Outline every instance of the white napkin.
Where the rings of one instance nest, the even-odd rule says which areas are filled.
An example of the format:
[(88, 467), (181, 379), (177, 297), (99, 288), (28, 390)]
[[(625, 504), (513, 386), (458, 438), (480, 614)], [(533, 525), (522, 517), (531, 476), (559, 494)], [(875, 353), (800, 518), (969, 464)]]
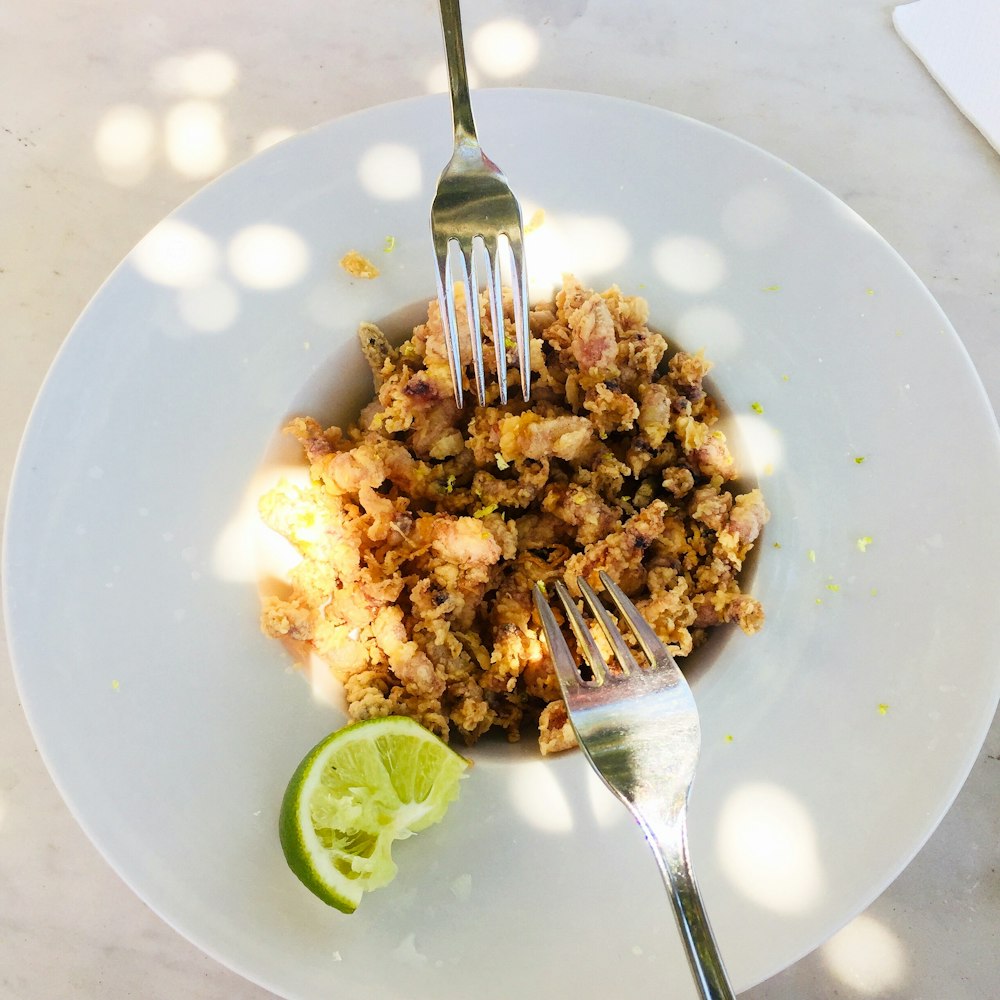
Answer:
[(894, 8), (893, 19), (897, 31), (949, 97), (1000, 153), (1000, 0), (916, 0)]

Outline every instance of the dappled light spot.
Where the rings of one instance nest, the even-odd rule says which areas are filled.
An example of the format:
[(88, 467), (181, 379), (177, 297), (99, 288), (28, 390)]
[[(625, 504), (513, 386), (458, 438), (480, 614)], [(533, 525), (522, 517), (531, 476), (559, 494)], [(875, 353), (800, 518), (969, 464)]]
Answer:
[(271, 224), (255, 224), (240, 230), (231, 240), (227, 250), (227, 259), (230, 270), (241, 283), (250, 288), (265, 290), (270, 290), (288, 287), (300, 280), (307, 272), (310, 262), (310, 251), (302, 237), (288, 227)]
[(307, 655), (298, 657), (297, 662), (307, 679), (312, 697), (317, 703), (343, 712), (345, 707), (344, 689), (342, 683), (338, 681), (330, 664), (314, 652), (310, 651)]
[(253, 149), (256, 154), (287, 139), (297, 134), (295, 130), (288, 127), (276, 126), (261, 132), (255, 139), (253, 143)]
[(692, 307), (680, 315), (675, 324), (677, 345), (689, 351), (704, 350), (707, 356), (715, 362), (724, 361), (738, 352), (744, 340), (744, 333), (741, 323), (732, 311), (719, 305), (705, 304)]
[(232, 286), (220, 279), (213, 279), (193, 287), (181, 289), (178, 294), (177, 303), (179, 313), (189, 328), (199, 333), (219, 333), (231, 327), (240, 313), (240, 297)]
[(393, 201), (411, 198), (420, 193), (422, 181), (422, 171), (419, 156), (413, 148), (399, 143), (380, 143), (371, 147), (362, 154), (357, 167), (358, 176), (364, 189), (377, 198)]
[(156, 226), (135, 248), (129, 258), (134, 266), (144, 277), (158, 284), (176, 288), (190, 288), (203, 284), (215, 274), (220, 262), (220, 251), (216, 242), (201, 230), (183, 221), (168, 218)]
[(535, 761), (510, 770), (510, 792), (512, 803), (521, 817), (532, 826), (547, 832), (556, 833), (569, 832), (573, 826), (573, 817), (566, 794), (555, 775), (550, 764), (544, 761)]
[(206, 48), (171, 56), (160, 61), (153, 67), (153, 86), (159, 93), (170, 96), (183, 96), (205, 98), (218, 98), (232, 91), (239, 78), (239, 68), (235, 59), (229, 54), (218, 49)]
[(131, 104), (121, 104), (109, 108), (102, 116), (94, 135), (94, 152), (106, 178), (117, 185), (130, 186), (141, 182), (148, 174), (153, 162), (157, 131), (157, 126), (153, 115), (143, 107)]
[[(446, 60), (442, 59), (434, 64), (424, 77), (424, 85), (427, 93), (447, 93), (449, 89), (449, 78)], [(474, 90), (480, 86), (479, 76), (474, 66), (470, 65), (467, 68), (469, 87)]]
[(712, 243), (702, 238), (693, 236), (672, 236), (661, 241), (653, 248), (653, 263), (660, 277), (674, 290), (691, 294), (702, 294), (716, 289), (725, 279), (727, 272), (726, 262), (720, 250)]
[(474, 31), (471, 36), (470, 54), (473, 61), (482, 71), (496, 78), (508, 78), (524, 73), (538, 63), (540, 44), (538, 34), (525, 23), (514, 19), (505, 18), (489, 22)]
[(205, 178), (215, 174), (225, 165), (228, 151), (227, 144), (224, 134), (224, 122), (221, 109), (214, 103), (199, 99), (184, 100), (170, 108), (164, 119), (164, 138), (166, 157), (173, 168), (183, 176), (193, 179)]
[(896, 936), (880, 922), (866, 914), (862, 914), (844, 928), (821, 949), (821, 959), (834, 976), (843, 984), (865, 996), (879, 996), (890, 990), (897, 990), (904, 985), (906, 977), (906, 960), (903, 946)]
[(779, 430), (762, 415), (748, 414), (740, 414), (734, 416), (745, 448), (745, 452), (754, 472), (758, 477), (771, 474), (779, 467), (784, 455), (784, 448), (782, 436)]
[(806, 913), (821, 902), (825, 881), (818, 850), (814, 822), (805, 806), (784, 788), (772, 784), (756, 783), (746, 785), (734, 792), (725, 803), (720, 816), (716, 846), (720, 866), (735, 888), (752, 901), (774, 912), (790, 914)]
[(290, 465), (270, 465), (257, 471), (250, 482), (237, 507), (216, 538), (211, 550), (211, 568), (216, 577), (227, 582), (242, 583), (253, 583), (265, 578), (287, 581), (292, 568), (302, 558), (287, 540), (264, 524), (259, 511), (260, 498), (282, 480), (299, 487), (308, 486), (309, 478), (307, 466)]
[(591, 768), (588, 768), (585, 775), (588, 797), (593, 817), (598, 826), (602, 828), (608, 828), (625, 819), (628, 814), (624, 806)]
[(529, 291), (532, 297), (550, 295), (552, 289), (561, 285), (561, 275), (568, 270), (583, 276), (587, 280), (593, 280), (595, 276), (612, 272), (624, 262), (631, 250), (631, 238), (623, 225), (611, 216), (559, 214), (546, 214), (545, 224), (527, 235), (525, 239), (525, 252), (529, 277)]

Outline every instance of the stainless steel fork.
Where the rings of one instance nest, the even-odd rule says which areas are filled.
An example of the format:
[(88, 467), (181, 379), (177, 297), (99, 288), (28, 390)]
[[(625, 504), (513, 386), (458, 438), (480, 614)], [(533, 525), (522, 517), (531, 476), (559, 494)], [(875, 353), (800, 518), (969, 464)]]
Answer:
[(734, 995), (700, 897), (689, 859), (686, 823), (688, 797), (700, 751), (700, 723), (692, 693), (672, 656), (630, 600), (603, 571), (599, 579), (648, 660), (649, 668), (640, 668), (613, 619), (584, 578), (577, 580), (583, 598), (615, 653), (619, 670), (609, 668), (574, 600), (560, 581), (555, 587), (592, 678), (584, 680), (541, 588), (536, 586), (534, 596), (571, 723), (591, 765), (613, 793), (625, 804), (643, 829), (667, 887), (694, 979), (703, 1000), (733, 1000)]
[(489, 270), (488, 291), (501, 402), (507, 402), (507, 351), (501, 293), (500, 236), (505, 237), (509, 249), (512, 297), (514, 306), (517, 354), (523, 400), (528, 401), (530, 394), (530, 346), (528, 322), (528, 302), (523, 245), (523, 227), (520, 207), (503, 173), (484, 153), (477, 140), (470, 97), (461, 26), (459, 0), (439, 0), (449, 74), (455, 145), (453, 156), (441, 174), (431, 209), (432, 238), (437, 262), (438, 295), (457, 406), (463, 403), (463, 368), (450, 260), (451, 245), (457, 245), (471, 337), (471, 354), (477, 398), (485, 406), (486, 390), (479, 302), (476, 243), (482, 242)]

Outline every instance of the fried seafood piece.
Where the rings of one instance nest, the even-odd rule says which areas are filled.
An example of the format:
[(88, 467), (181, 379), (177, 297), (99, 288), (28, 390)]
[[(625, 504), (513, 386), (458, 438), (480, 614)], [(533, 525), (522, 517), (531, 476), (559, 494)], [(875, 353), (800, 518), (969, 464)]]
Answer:
[(410, 637), (404, 624), (403, 613), (398, 606), (380, 608), (371, 624), (372, 637), (384, 654), (394, 676), (407, 691), (413, 694), (429, 695), (438, 699), (444, 690), (445, 681), (428, 657)]
[[(481, 469), (474, 474), (471, 487), (473, 495), (479, 499), (485, 507), (503, 507), (509, 509), (524, 509), (530, 507), (538, 497), (549, 481), (550, 475), (550, 461), (546, 458), (537, 461), (525, 460), (518, 463), (516, 476), (512, 478), (500, 478), (498, 464), (492, 472)], [(509, 463), (503, 458), (504, 465), (509, 467)]]
[(677, 352), (668, 362), (668, 374), (670, 382), (679, 395), (692, 404), (702, 404), (707, 396), (702, 382), (712, 367), (712, 363), (703, 357), (703, 353), (691, 354), (684, 352)]
[(587, 545), (605, 538), (620, 522), (620, 509), (606, 503), (600, 494), (592, 488), (571, 483), (551, 485), (546, 491), (541, 506), (543, 512), (552, 514), (573, 530), (577, 544)]
[(691, 599), (689, 582), (685, 576), (670, 568), (662, 566), (650, 569), (647, 575), (647, 586), (649, 596), (638, 601), (636, 606), (674, 656), (686, 656), (691, 652), (694, 642), (690, 629), (697, 621), (697, 610)]
[(601, 295), (593, 292), (570, 311), (567, 318), (570, 334), (569, 350), (584, 382), (595, 385), (616, 377), (621, 373), (617, 363), (618, 353), (618, 339), (613, 319), (607, 303)]
[(760, 602), (751, 596), (734, 591), (720, 591), (696, 596), (692, 602), (696, 612), (695, 627), (701, 628), (726, 624), (737, 624), (746, 634), (751, 635), (758, 631), (763, 626), (764, 614)]
[(546, 649), (541, 643), (536, 621), (532, 592), (536, 582), (548, 583), (558, 572), (552, 560), (533, 553), (525, 553), (509, 564), (494, 594), (489, 616), (491, 635), (491, 651), (488, 665), (481, 682), (487, 689), (509, 696), (516, 693), (520, 682), (525, 693), (545, 701), (557, 696), (558, 690)]
[(770, 516), (760, 489), (754, 489), (735, 498), (730, 513), (728, 522), (720, 534), (720, 542), (739, 552), (741, 560), (749, 548), (756, 540)]
[(563, 578), (575, 597), (580, 593), (577, 581), (582, 576), (595, 590), (602, 587), (599, 574), (602, 569), (630, 596), (638, 592), (645, 582), (646, 572), (642, 564), (645, 553), (656, 539), (664, 537), (670, 527), (683, 527), (663, 500), (654, 500), (641, 511), (630, 518), (618, 529), (603, 539), (586, 546), (583, 551), (568, 558)]
[(566, 707), (562, 700), (550, 702), (542, 711), (539, 720), (539, 745), (542, 755), (548, 755), (570, 749), (578, 745)]
[(674, 432), (680, 441), (689, 466), (705, 477), (719, 476), (724, 480), (736, 479), (736, 466), (724, 433), (719, 430), (713, 430), (710, 425), (686, 413), (681, 413), (674, 422)]
[(648, 455), (659, 449), (673, 428), (675, 416), (673, 411), (672, 402), (678, 396), (669, 384), (645, 384), (640, 392), (640, 403), (637, 419), (638, 426), (648, 447)]
[(544, 417), (535, 412), (526, 412), (519, 415), (504, 416), (500, 422), (498, 443), (500, 453), (507, 462), (528, 459), (539, 461), (549, 458), (556, 458), (569, 463), (583, 462), (594, 449), (594, 427), (586, 418), (572, 415)]
[(639, 413), (639, 407), (631, 395), (617, 388), (617, 382), (611, 383), (603, 382), (586, 391), (583, 401), (583, 406), (591, 415), (591, 419), (601, 439), (606, 439), (610, 433), (632, 430)]
[(372, 371), (374, 386), (376, 394), (386, 378), (392, 371), (398, 359), (398, 354), (390, 345), (385, 335), (378, 326), (372, 323), (361, 323), (358, 331), (362, 352)]
[[(494, 377), (485, 407), (456, 408), (438, 303), (398, 348), (372, 323), (359, 328), (360, 347), (372, 371), (375, 396), (350, 427), (325, 427), (307, 415), (288, 423), (309, 465), (309, 485), (278, 484), (260, 500), (261, 517), (297, 549), (301, 560), (288, 575), (287, 594), (265, 598), (260, 622), (266, 633), (323, 658), (342, 683), (351, 719), (397, 714), (410, 716), (440, 735), (473, 743), (491, 730), (515, 741), (529, 721), (537, 722), (540, 750), (547, 755), (576, 745), (531, 596), (536, 583), (564, 580), (575, 594), (580, 577), (599, 588), (602, 569), (619, 583), (677, 655), (686, 655), (713, 626), (731, 624), (755, 632), (764, 622), (760, 603), (740, 590), (739, 573), (769, 517), (760, 490), (743, 490), (705, 378), (712, 366), (701, 354), (669, 353), (666, 339), (648, 328), (648, 304), (613, 287), (599, 294), (568, 275), (552, 301), (534, 304), (529, 315), (533, 400), (501, 403)], [(517, 386), (513, 305), (505, 291), (502, 328), (494, 329), (485, 292), (478, 302), (486, 341), (504, 339), (511, 386)], [(467, 325), (462, 288), (457, 288), (459, 326)], [(489, 343), (484, 354), (489, 371), (496, 371)]]

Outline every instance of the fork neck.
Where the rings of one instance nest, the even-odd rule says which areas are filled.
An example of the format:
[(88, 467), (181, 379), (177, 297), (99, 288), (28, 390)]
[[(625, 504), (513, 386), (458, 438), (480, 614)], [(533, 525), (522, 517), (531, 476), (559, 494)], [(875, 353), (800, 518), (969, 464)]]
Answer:
[(449, 77), (453, 123), (456, 143), (478, 143), (472, 109), (464, 49), (459, 0), (439, 0)]

